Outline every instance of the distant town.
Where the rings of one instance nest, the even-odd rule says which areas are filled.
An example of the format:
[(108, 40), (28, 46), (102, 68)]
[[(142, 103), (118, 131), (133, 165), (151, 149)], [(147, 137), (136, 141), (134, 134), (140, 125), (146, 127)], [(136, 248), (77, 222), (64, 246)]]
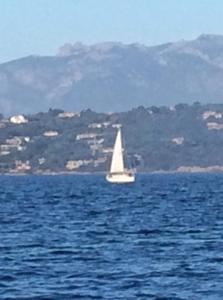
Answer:
[(106, 172), (109, 167), (117, 128), (121, 125), (123, 134), (124, 146), (126, 153), (125, 157), (138, 172), (182, 172), (223, 171), (223, 104), (210, 104), (204, 105), (197, 102), (191, 105), (181, 104), (169, 107), (158, 107), (154, 106), (147, 108), (141, 106), (126, 112), (118, 113), (97, 113), (90, 110), (86, 110), (79, 112), (68, 112), (58, 109), (51, 109), (47, 112), (27, 115), (20, 114), (7, 117), (0, 115), (0, 174), (40, 174), (98, 172)]

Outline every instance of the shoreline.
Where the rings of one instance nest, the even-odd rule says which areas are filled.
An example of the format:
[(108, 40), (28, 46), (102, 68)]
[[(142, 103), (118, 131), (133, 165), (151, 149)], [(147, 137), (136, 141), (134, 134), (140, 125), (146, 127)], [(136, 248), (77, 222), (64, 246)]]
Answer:
[[(95, 175), (102, 175), (104, 176), (108, 173), (103, 171), (99, 172), (70, 172), (62, 171), (60, 172), (26, 172), (12, 172), (0, 173), (0, 176), (50, 176), (69, 175), (86, 176), (86, 175), (90, 176)], [(201, 169), (185, 170), (179, 169), (181, 170), (167, 170), (169, 171), (164, 170), (146, 171), (138, 172), (135, 174), (141, 175), (146, 174), (144, 175), (151, 174), (199, 174), (203, 173), (216, 174), (223, 174), (223, 169), (219, 170), (214, 168), (212, 169), (208, 168)]]

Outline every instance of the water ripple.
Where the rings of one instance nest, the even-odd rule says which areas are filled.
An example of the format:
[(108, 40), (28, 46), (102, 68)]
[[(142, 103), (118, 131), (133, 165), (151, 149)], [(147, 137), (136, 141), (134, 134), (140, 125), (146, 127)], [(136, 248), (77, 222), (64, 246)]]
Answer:
[(103, 176), (0, 176), (0, 300), (10, 300), (105, 299), (142, 300), (146, 299), (159, 300), (219, 300), (223, 300), (223, 239), (223, 174), (155, 174), (153, 175), (139, 175), (134, 185), (110, 185), (106, 183)]

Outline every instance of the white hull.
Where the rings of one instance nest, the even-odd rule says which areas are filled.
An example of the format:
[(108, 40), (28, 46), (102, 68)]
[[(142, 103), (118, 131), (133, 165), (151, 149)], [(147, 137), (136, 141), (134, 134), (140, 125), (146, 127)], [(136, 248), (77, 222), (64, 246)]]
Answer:
[(123, 173), (125, 174), (109, 174), (106, 176), (106, 180), (109, 182), (114, 183), (130, 183), (135, 181), (135, 177), (132, 173), (131, 175), (127, 174)]

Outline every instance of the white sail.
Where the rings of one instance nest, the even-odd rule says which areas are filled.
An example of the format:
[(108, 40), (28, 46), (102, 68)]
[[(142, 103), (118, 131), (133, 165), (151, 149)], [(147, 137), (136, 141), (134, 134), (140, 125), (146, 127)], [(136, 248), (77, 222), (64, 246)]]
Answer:
[(133, 170), (128, 170), (124, 168), (123, 153), (122, 144), (121, 133), (121, 129), (119, 129), (117, 135), (114, 146), (111, 164), (110, 171), (107, 175), (106, 177), (107, 181), (114, 183), (127, 183), (134, 182), (135, 178)]
[(113, 173), (123, 173), (124, 171), (123, 153), (122, 144), (121, 135), (121, 131), (119, 128), (117, 135), (114, 147), (111, 164), (110, 172)]

